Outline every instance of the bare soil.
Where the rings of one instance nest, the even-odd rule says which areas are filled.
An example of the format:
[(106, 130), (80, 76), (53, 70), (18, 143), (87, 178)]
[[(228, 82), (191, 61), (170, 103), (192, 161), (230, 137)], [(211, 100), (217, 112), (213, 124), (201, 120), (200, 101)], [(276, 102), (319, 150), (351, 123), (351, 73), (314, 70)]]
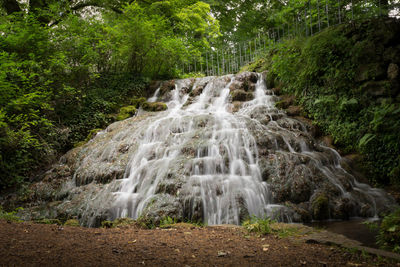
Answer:
[(255, 235), (249, 235), (242, 227), (228, 226), (200, 227), (184, 224), (178, 224), (172, 228), (147, 230), (132, 226), (111, 229), (75, 227), (29, 223), (17, 223), (0, 220), (0, 266), (144, 266), (315, 266), (400, 266), (395, 262), (364, 255), (357, 252), (351, 252), (335, 247), (331, 247), (319, 244), (309, 244), (297, 237), (285, 238), (280, 238), (274, 235), (259, 236)]

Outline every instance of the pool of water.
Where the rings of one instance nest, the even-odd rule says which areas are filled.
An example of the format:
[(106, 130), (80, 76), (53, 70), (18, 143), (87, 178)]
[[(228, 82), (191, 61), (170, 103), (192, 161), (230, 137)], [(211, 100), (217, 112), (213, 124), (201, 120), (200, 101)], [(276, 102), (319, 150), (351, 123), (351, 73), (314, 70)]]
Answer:
[[(376, 244), (376, 236), (378, 232), (378, 229), (371, 230), (364, 222), (372, 221), (371, 219), (359, 218), (355, 218), (350, 220), (344, 221), (323, 221), (313, 222), (306, 225), (310, 226), (324, 229), (331, 232), (343, 235), (350, 239), (356, 240), (362, 243), (362, 245), (369, 247), (378, 248)], [(374, 221), (379, 222), (380, 221)]]

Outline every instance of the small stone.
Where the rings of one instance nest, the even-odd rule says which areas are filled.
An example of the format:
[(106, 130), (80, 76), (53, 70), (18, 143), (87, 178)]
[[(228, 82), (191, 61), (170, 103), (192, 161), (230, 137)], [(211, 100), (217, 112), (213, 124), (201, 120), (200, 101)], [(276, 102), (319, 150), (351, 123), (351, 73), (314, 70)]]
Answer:
[(218, 251), (218, 257), (223, 257), (227, 255), (227, 253), (223, 251)]

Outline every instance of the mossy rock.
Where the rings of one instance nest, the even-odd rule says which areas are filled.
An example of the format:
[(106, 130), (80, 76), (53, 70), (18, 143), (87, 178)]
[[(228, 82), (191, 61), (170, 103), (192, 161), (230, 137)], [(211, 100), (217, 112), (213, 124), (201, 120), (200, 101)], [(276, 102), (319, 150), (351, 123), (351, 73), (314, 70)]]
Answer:
[(64, 226), (68, 226), (79, 227), (80, 225), (79, 221), (76, 219), (71, 219), (67, 220), (64, 224)]
[(135, 115), (136, 111), (136, 107), (132, 105), (128, 106), (126, 106), (121, 108), (119, 113), (116, 118), (119, 121), (124, 120), (134, 115)]
[(312, 202), (312, 214), (314, 219), (317, 220), (321, 220), (328, 219), (329, 217), (329, 199), (323, 194), (319, 194)]
[(275, 103), (275, 107), (279, 109), (286, 109), (294, 103), (294, 96), (290, 95), (284, 95), (280, 98), (281, 100)]
[(232, 102), (233, 101), (248, 101), (254, 98), (253, 93), (244, 91), (245, 90), (233, 90), (235, 91), (231, 91)]
[(133, 97), (135, 98), (131, 98), (129, 102), (130, 104), (131, 105), (135, 107), (136, 108), (138, 108), (143, 105), (142, 104), (146, 102), (146, 98), (144, 97)]
[(142, 108), (146, 111), (148, 111), (153, 112), (166, 110), (168, 108), (166, 104), (162, 102), (145, 102), (142, 104)]

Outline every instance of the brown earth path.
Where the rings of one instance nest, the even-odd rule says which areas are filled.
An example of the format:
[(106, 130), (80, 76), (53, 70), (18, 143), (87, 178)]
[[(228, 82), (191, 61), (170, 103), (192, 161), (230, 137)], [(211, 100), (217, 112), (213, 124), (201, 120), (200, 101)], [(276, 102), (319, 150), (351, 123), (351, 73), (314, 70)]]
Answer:
[(7, 266), (400, 266), (395, 262), (337, 248), (319, 244), (310, 244), (299, 238), (280, 238), (274, 235), (260, 236), (250, 235), (241, 227), (226, 226), (210, 227), (195, 227), (183, 224), (172, 228), (147, 230), (131, 226), (120, 228), (107, 229), (103, 228), (88, 228), (37, 224), (28, 222), (22, 223), (8, 222), (0, 219), (0, 266)]

